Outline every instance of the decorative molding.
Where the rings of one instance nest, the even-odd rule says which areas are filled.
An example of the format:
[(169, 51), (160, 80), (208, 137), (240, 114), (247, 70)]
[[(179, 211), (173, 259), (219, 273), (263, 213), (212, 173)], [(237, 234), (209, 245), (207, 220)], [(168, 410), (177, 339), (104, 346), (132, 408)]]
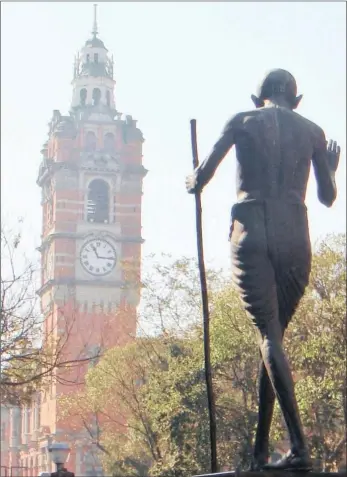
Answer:
[(52, 177), (56, 172), (64, 172), (66, 176), (69, 170), (72, 172), (85, 171), (108, 174), (118, 174), (120, 173), (125, 177), (129, 174), (137, 175), (141, 177), (145, 177), (149, 171), (141, 164), (133, 164), (121, 159), (121, 154), (117, 152), (111, 153), (101, 151), (95, 152), (90, 152), (82, 151), (78, 162), (67, 161), (61, 162), (56, 162), (53, 158), (45, 159), (41, 162), (37, 183), (41, 188), (48, 177)]
[(71, 286), (71, 287), (80, 285), (85, 286), (95, 287), (116, 288), (126, 288), (128, 284), (128, 281), (116, 280), (112, 280), (98, 279), (94, 277), (89, 280), (85, 279), (81, 279), (62, 277), (62, 278), (50, 280), (43, 285), (36, 293), (41, 296), (49, 289), (53, 287), (64, 285)]
[(48, 177), (52, 177), (55, 173), (62, 170), (64, 171), (70, 170), (75, 172), (79, 170), (79, 165), (72, 161), (56, 162), (53, 158), (49, 158), (42, 161), (39, 169), (39, 173), (37, 181), (36, 180), (37, 185), (42, 186), (45, 181)]

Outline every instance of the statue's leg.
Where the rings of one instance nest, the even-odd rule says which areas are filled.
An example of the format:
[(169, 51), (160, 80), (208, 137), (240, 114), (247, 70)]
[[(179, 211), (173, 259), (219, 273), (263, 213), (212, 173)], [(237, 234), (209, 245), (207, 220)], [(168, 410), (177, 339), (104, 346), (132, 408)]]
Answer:
[(252, 467), (255, 470), (259, 470), (267, 463), (269, 456), (269, 437), (275, 401), (275, 394), (270, 380), (267, 373), (263, 360), (261, 359), (259, 378), (259, 383), (258, 392), (259, 396), (258, 415), (258, 420), (254, 448)]
[[(259, 374), (259, 380), (258, 393), (259, 397), (258, 416), (258, 420), (255, 441), (253, 459), (253, 469), (261, 468), (268, 461), (269, 455), (269, 439), (272, 419), (276, 397), (263, 360), (260, 352), (261, 360)], [(281, 289), (277, 288), (277, 294), (282, 341), (283, 341), (284, 333), (291, 319), (302, 296), (302, 293), (292, 294), (292, 298), (288, 304), (287, 294), (283, 294)], [(282, 289), (287, 290), (287, 285)]]
[(305, 261), (301, 261), (302, 269), (298, 267), (292, 269), (285, 267), (277, 271), (276, 281), (280, 329), (281, 339), (278, 339), (278, 334), (272, 335), (269, 327), (267, 333), (262, 335), (261, 342), (262, 355), (268, 357), (264, 362), (279, 401), (281, 408), (289, 433), (291, 444), (291, 449), (288, 455), (276, 463), (267, 465), (266, 468), (296, 468), (309, 469), (311, 464), (295, 395), (294, 386), (291, 373), (288, 362), (283, 349), (282, 343), (284, 331), (288, 325), (303, 295), (308, 280), (310, 265), (304, 267)]
[[(306, 469), (311, 466), (294, 391), (294, 385), (288, 361), (282, 346), (283, 332), (286, 327), (295, 307), (302, 295), (307, 284), (309, 274), (310, 250), (305, 213), (301, 207), (289, 206), (288, 211), (274, 201), (269, 211), (267, 206), (239, 206), (234, 210), (231, 235), (234, 282), (238, 287), (246, 309), (258, 330), (260, 350), (268, 378), (263, 373), (259, 431), (263, 437), (268, 436), (270, 428), (274, 402), (273, 395), (270, 390), (269, 381), (277, 398), (288, 430), (291, 444), (291, 453), (279, 468)], [(267, 438), (262, 449), (269, 444)], [(288, 219), (293, 216), (293, 220)]]
[[(272, 420), (276, 396), (262, 357), (261, 352), (260, 353), (261, 361), (260, 365), (259, 376), (258, 394), (259, 398), (258, 411), (258, 420), (255, 438), (252, 468), (254, 470), (259, 470), (268, 462), (269, 454), (269, 439)], [(289, 320), (284, 320), (280, 322), (281, 324), (281, 338), (283, 339), (285, 328), (285, 323)]]
[[(262, 341), (262, 333), (266, 330), (267, 326), (268, 317), (274, 315), (276, 320), (278, 319), (277, 300), (273, 269), (266, 253), (253, 253), (249, 250), (247, 254), (240, 248), (233, 247), (234, 277), (234, 282), (238, 287), (246, 309), (255, 325), (259, 331), (260, 345)], [(259, 470), (267, 463), (269, 455), (269, 437), (276, 395), (266, 367), (262, 353), (260, 352), (261, 360), (258, 392), (259, 396), (258, 411), (258, 421), (253, 455), (252, 470)], [(283, 333), (281, 333), (281, 342)]]
[[(264, 211), (262, 206), (250, 205), (246, 210), (245, 206), (238, 206), (234, 208), (235, 214), (232, 224), (231, 247), (234, 283), (238, 288), (246, 309), (255, 325), (259, 328), (264, 315), (264, 302), (271, 307), (265, 315), (271, 313), (272, 309), (276, 304), (276, 298), (272, 287), (269, 294), (268, 283), (274, 284), (272, 267), (267, 254), (267, 238), (264, 223)], [(258, 392), (259, 396), (258, 421), (253, 456), (252, 469), (257, 470), (263, 467), (268, 460), (269, 448), (269, 436), (275, 400), (275, 394), (260, 352), (261, 361), (259, 373), (259, 385)]]
[[(267, 330), (262, 336), (260, 347), (266, 369), (276, 394), (289, 434), (291, 446), (291, 451), (281, 468), (289, 468), (306, 469), (310, 467), (310, 462), (307, 449), (306, 441), (304, 436), (298, 408), (294, 391), (294, 384), (288, 362), (282, 346), (280, 329), (278, 325), (275, 321), (271, 321)], [(273, 466), (269, 464), (265, 467), (269, 468)]]
[[(258, 329), (260, 350), (267, 374), (263, 371), (259, 409), (259, 415), (258, 438), (256, 442), (255, 454), (260, 465), (265, 464), (259, 460), (266, 459), (266, 451), (274, 403), (274, 394), (278, 399), (289, 434), (291, 445), (291, 455), (296, 457), (293, 465), (292, 456), (289, 463), (284, 463), (286, 468), (309, 468), (309, 462), (307, 449), (294, 391), (294, 385), (289, 364), (282, 345), (284, 331), (291, 313), (294, 296), (298, 297), (300, 288), (293, 283), (290, 289), (296, 292), (288, 292), (288, 280), (280, 280), (280, 288), (283, 292), (283, 299), (277, 285), (278, 277), (275, 273), (274, 267), (267, 254), (255, 254), (250, 250), (245, 254), (240, 246), (238, 249), (234, 248), (234, 263), (239, 266), (234, 273), (235, 281), (239, 288), (247, 311)], [(274, 391), (271, 393), (270, 382)]]
[(254, 448), (253, 461), (252, 465), (255, 470), (262, 468), (267, 462), (269, 457), (269, 438), (272, 419), (275, 401), (275, 394), (265, 366), (262, 358), (261, 360), (259, 375), (259, 380), (258, 393), (259, 397), (258, 414), (258, 420)]

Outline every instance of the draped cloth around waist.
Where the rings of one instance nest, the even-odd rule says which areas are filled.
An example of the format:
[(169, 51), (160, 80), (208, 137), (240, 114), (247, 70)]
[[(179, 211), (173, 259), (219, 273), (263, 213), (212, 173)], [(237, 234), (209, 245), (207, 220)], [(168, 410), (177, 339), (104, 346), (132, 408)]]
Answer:
[(276, 319), (280, 320), (282, 327), (286, 327), (295, 311), (308, 283), (311, 265), (311, 248), (308, 230), (307, 211), (305, 204), (301, 201), (293, 201), (277, 199), (259, 199), (253, 198), (235, 204), (232, 209), (232, 215), (230, 235), (233, 271), (234, 282), (238, 288), (246, 309), (251, 316), (254, 324), (265, 333), (272, 320)]

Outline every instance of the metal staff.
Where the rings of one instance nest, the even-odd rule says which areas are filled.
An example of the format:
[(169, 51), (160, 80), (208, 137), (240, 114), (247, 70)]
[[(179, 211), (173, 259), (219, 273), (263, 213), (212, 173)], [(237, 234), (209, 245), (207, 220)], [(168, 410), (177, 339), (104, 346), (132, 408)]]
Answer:
[[(208, 297), (207, 290), (206, 276), (203, 251), (202, 219), (201, 194), (199, 190), (195, 193), (196, 213), (197, 245), (198, 255), (198, 261), (200, 276), (201, 290), (203, 313), (204, 345), (205, 377), (206, 381), (210, 429), (211, 463), (211, 469), (212, 473), (217, 472), (217, 457), (216, 434), (216, 426), (215, 407), (212, 382), (212, 377), (210, 357), (209, 315)], [(198, 167), (199, 163), (198, 157), (197, 142), (196, 119), (190, 120), (191, 132), (191, 138), (193, 162), (194, 169)]]

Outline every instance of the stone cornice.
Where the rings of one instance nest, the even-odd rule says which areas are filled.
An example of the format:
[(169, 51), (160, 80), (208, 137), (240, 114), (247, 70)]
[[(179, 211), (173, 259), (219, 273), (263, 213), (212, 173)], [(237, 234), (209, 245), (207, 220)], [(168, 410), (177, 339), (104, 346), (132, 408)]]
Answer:
[(145, 177), (147, 175), (148, 171), (141, 163), (141, 165), (133, 164), (125, 164), (124, 168), (124, 172), (126, 173), (137, 174), (143, 176), (141, 177)]
[(92, 159), (89, 159), (85, 152), (82, 152), (80, 159), (76, 162), (70, 161), (60, 162), (56, 162), (52, 159), (46, 159), (42, 161), (36, 183), (41, 187), (47, 178), (53, 176), (56, 171), (64, 170), (79, 171), (77, 170), (111, 174), (119, 174), (122, 176), (128, 174), (138, 175), (141, 177), (145, 177), (149, 171), (141, 164), (134, 164), (123, 162), (120, 158), (121, 156), (118, 152), (113, 155), (105, 154), (104, 157), (102, 152), (97, 153)]
[(124, 289), (128, 286), (130, 282), (118, 280), (99, 280), (95, 278), (88, 280), (72, 278), (62, 277), (62, 278), (50, 280), (45, 283), (36, 293), (41, 296), (48, 290), (54, 287), (65, 286), (75, 287), (76, 286), (104, 287), (109, 288), (119, 288)]
[(57, 162), (50, 158), (51, 159), (46, 159), (41, 162), (38, 179), (36, 180), (37, 185), (41, 186), (47, 177), (51, 176), (56, 172), (63, 169), (68, 170), (74, 170), (74, 171), (78, 170), (78, 165), (71, 161)]

